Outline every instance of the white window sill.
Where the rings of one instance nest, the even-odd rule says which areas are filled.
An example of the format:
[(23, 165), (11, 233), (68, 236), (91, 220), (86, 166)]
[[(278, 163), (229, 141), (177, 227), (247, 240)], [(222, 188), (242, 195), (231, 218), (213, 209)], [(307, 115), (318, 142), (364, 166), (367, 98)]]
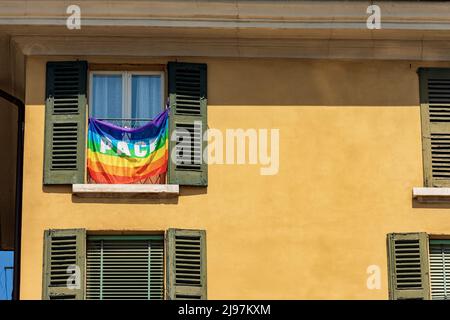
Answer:
[(450, 203), (450, 188), (442, 187), (436, 188), (438, 187), (413, 187), (413, 198), (420, 202), (429, 203), (440, 203), (445, 202)]
[(162, 198), (177, 197), (179, 194), (179, 185), (167, 184), (72, 184), (72, 193), (80, 197), (105, 198)]

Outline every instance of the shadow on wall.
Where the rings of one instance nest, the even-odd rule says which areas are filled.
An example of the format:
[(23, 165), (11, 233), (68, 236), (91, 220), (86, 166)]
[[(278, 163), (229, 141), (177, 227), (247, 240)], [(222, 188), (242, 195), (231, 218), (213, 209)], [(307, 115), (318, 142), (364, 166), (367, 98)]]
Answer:
[(142, 204), (170, 204), (174, 205), (178, 204), (178, 197), (168, 198), (134, 198), (130, 197), (118, 198), (94, 198), (80, 197), (72, 194), (72, 203), (79, 203), (102, 204), (133, 204), (137, 205)]
[(421, 202), (416, 199), (412, 199), (412, 208), (416, 208), (435, 209), (450, 209), (450, 203), (448, 202)]
[[(379, 107), (388, 106), (419, 106), (419, 87), (417, 71), (418, 67), (428, 66), (426, 62), (404, 61), (341, 61), (278, 59), (250, 59), (218, 61), (213, 59), (208, 65), (208, 105), (235, 106), (360, 106), (375, 106)], [(449, 63), (433, 64), (433, 66), (449, 67)]]
[[(206, 63), (208, 67), (208, 105), (213, 106), (367, 106), (419, 106), (418, 76), (416, 72), (419, 67), (450, 67), (450, 62), (392, 61), (362, 61), (287, 59), (211, 58), (177, 57), (181, 61)], [(45, 60), (39, 67), (41, 81), (35, 83), (32, 91), (27, 98), (27, 105), (30, 107), (43, 105), (45, 101)], [(147, 64), (166, 63), (160, 59), (138, 59), (132, 63), (137, 67)], [(130, 64), (130, 58), (114, 58), (114, 64)], [(109, 58), (90, 58), (88, 62), (105, 63)], [(73, 56), (64, 60), (76, 60)], [(82, 60), (86, 57), (77, 57)]]

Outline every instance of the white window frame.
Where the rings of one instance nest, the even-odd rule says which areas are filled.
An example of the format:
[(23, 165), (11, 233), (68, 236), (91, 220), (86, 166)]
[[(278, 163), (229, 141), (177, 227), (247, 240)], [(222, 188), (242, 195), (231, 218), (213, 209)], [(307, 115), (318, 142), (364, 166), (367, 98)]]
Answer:
[(91, 114), (91, 109), (93, 98), (93, 79), (94, 75), (122, 75), (122, 119), (134, 119), (131, 117), (132, 111), (132, 75), (159, 75), (161, 80), (161, 112), (165, 109), (164, 97), (165, 91), (165, 75), (163, 71), (91, 71), (89, 75), (89, 101), (88, 106), (89, 110), (89, 117)]

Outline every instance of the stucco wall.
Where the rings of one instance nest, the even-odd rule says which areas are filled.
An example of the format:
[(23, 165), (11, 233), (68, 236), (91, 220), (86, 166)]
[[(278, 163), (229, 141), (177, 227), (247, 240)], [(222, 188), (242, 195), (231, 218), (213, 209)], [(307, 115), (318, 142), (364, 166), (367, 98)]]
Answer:
[[(411, 194), (413, 186), (423, 186), (417, 67), (428, 65), (414, 62), (381, 62), (285, 60), (261, 60), (206, 58), (187, 58), (178, 60), (208, 63), (208, 123), (210, 128), (280, 128), (280, 171), (276, 176), (261, 176), (257, 165), (209, 165), (209, 188), (203, 193), (194, 188), (182, 188), (178, 200), (143, 201), (121, 200), (84, 200), (72, 196), (69, 187), (43, 187), (42, 180), (44, 138), (44, 110), (45, 62), (56, 58), (30, 57), (27, 64), (26, 108), (21, 299), (37, 299), (41, 297), (43, 233), (46, 228), (85, 228), (89, 230), (164, 230), (170, 227), (207, 229), (208, 295), (209, 299), (314, 299), (318, 298), (387, 299), (387, 277), (386, 234), (390, 232), (424, 231), (434, 234), (450, 234), (450, 208), (421, 208), (412, 202)], [(378, 265), (383, 273), (381, 290), (368, 290), (366, 286), (368, 265)], [(89, 62), (166, 63), (166, 59), (111, 59), (89, 58)]]

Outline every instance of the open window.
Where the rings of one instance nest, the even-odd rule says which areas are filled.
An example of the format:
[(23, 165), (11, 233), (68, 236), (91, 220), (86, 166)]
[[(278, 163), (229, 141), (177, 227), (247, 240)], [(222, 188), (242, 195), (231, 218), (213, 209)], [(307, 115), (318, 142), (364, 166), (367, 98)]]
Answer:
[(164, 89), (165, 85), (163, 72), (144, 72), (90, 71), (90, 79), (89, 116), (102, 120), (108, 121), (119, 126), (129, 128), (133, 128), (141, 126), (152, 119), (164, 110)]
[[(169, 102), (168, 121), (168, 162), (166, 171), (161, 175), (162, 171), (156, 171), (150, 180), (138, 182), (148, 184), (207, 186), (207, 164), (202, 160), (207, 143), (204, 138), (207, 127), (207, 70), (205, 64), (177, 62), (170, 62), (165, 66), (157, 66), (156, 71), (149, 70), (149, 66), (143, 66), (141, 71), (138, 66), (133, 66), (132, 70), (124, 70), (118, 65), (108, 69), (99, 69), (98, 65), (91, 69), (86, 61), (47, 62), (44, 173), (44, 185), (70, 184), (77, 186), (92, 183), (86, 170), (87, 138), (88, 118), (93, 117), (104, 120), (113, 125), (129, 129), (139, 127), (152, 119), (165, 109), (166, 96)], [(104, 181), (100, 186), (106, 186)], [(189, 142), (185, 143), (188, 135)]]
[[(99, 120), (107, 122), (120, 127), (132, 129), (141, 127), (151, 121), (163, 111), (165, 107), (164, 103), (165, 89), (164, 72), (160, 71), (91, 71), (89, 77), (89, 116)], [(166, 173), (162, 173), (151, 177), (140, 180), (134, 183), (155, 184), (166, 184)], [(88, 183), (96, 183), (87, 173), (87, 179)]]

